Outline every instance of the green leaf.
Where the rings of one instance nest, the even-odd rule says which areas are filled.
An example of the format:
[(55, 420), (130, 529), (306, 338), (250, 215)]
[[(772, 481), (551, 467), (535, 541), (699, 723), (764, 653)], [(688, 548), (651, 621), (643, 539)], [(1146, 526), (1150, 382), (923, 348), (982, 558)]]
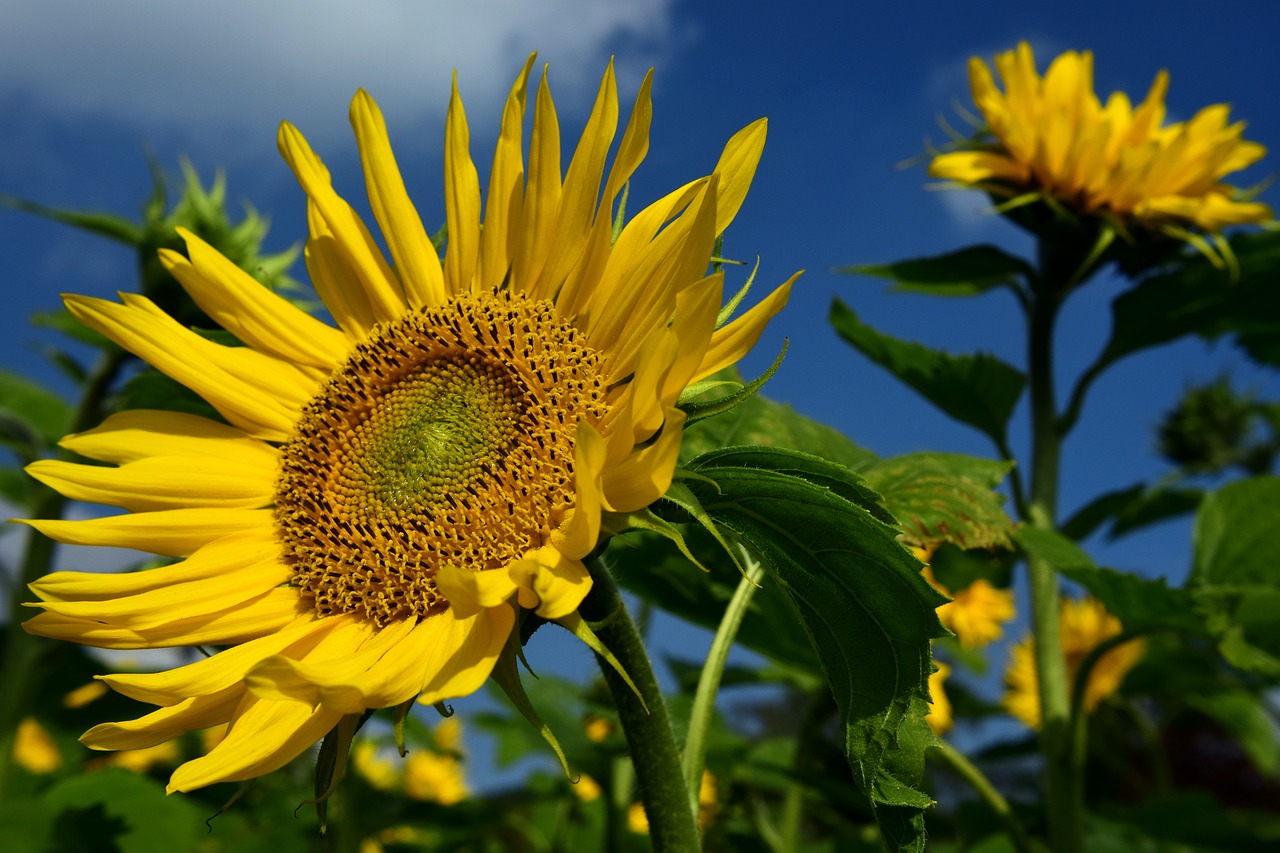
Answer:
[(143, 240), (143, 233), (140, 227), (120, 217), (109, 214), (71, 211), (49, 207), (33, 202), (6, 196), (0, 196), (0, 206), (29, 213), (47, 219), (65, 224), (132, 246), (138, 245)]
[(756, 445), (785, 447), (802, 450), (854, 469), (875, 459), (875, 455), (857, 445), (837, 430), (799, 414), (790, 406), (772, 401), (760, 394), (755, 394), (727, 413), (705, 420), (685, 429), (680, 457), (681, 463), (717, 448), (735, 445)]
[(1274, 618), (1280, 606), (1280, 537), (1275, 535), (1280, 526), (1280, 477), (1261, 476), (1235, 482), (1207, 496), (1198, 513), (1194, 530), (1193, 565), (1187, 586), (1194, 593), (1211, 629), (1220, 637), (1220, 650), (1236, 667), (1280, 676), (1280, 622)]
[(1026, 377), (1022, 372), (992, 355), (984, 354), (956, 356), (888, 336), (863, 323), (854, 311), (838, 299), (833, 302), (829, 318), (840, 336), (873, 361), (888, 370), (949, 416), (978, 429), (999, 445), (1004, 443), (1007, 424), (1026, 384)]
[(1187, 703), (1192, 707), (1211, 717), (1236, 739), (1255, 766), (1265, 774), (1274, 775), (1280, 768), (1280, 745), (1277, 741), (1271, 718), (1266, 709), (1265, 700), (1252, 692), (1240, 689), (1190, 694), (1186, 698)]
[(688, 467), (715, 482), (689, 481), (709, 515), (759, 553), (770, 575), (780, 583), (799, 616), (820, 659), (839, 708), (847, 757), (856, 783), (882, 814), (883, 828), (897, 849), (916, 850), (924, 842), (918, 813), (933, 803), (920, 789), (925, 748), (934, 741), (923, 714), (931, 661), (930, 640), (945, 635), (934, 609), (946, 601), (921, 577), (918, 562), (897, 542), (898, 530), (876, 517), (862, 502), (866, 489), (852, 473), (838, 465), (780, 449), (752, 448), (714, 451), (692, 461)]
[(885, 506), (906, 532), (908, 544), (920, 546), (945, 540), (965, 549), (980, 548), (1009, 548), (1014, 524), (1002, 507), (1002, 497), (993, 491), (1012, 469), (1013, 463), (990, 460), (957, 454), (913, 453), (881, 460), (862, 466), (858, 471), (882, 497)]
[(0, 423), (5, 424), (0, 430), (0, 439), (7, 443), (20, 442), (38, 451), (56, 445), (69, 428), (72, 417), (71, 407), (58, 396), (38, 385), (12, 372), (0, 370)]
[(1032, 269), (1026, 262), (991, 245), (980, 245), (937, 256), (916, 259), (881, 265), (860, 265), (840, 267), (835, 270), (840, 273), (859, 274), (892, 280), (896, 290), (922, 292), (936, 295), (960, 297), (979, 295), (997, 286), (1012, 285), (1033, 275)]
[(1130, 487), (1105, 493), (1078, 510), (1070, 519), (1061, 525), (1061, 532), (1074, 540), (1083, 539), (1110, 522), (1109, 536), (1113, 538), (1195, 510), (1204, 496), (1202, 490), (1190, 488), (1159, 487), (1149, 488), (1143, 484), (1136, 484)]
[(203, 832), (203, 816), (191, 800), (181, 797), (166, 797), (162, 786), (151, 779), (123, 769), (109, 768), (98, 772), (68, 777), (43, 794), (44, 801), (59, 812), (54, 834), (56, 843), (62, 830), (72, 832), (80, 817), (92, 813), (98, 816), (95, 823), (115, 837), (77, 835), (73, 838), (86, 846), (65, 846), (59, 849), (108, 849), (113, 840), (121, 853), (164, 853), (195, 848), (198, 832)]

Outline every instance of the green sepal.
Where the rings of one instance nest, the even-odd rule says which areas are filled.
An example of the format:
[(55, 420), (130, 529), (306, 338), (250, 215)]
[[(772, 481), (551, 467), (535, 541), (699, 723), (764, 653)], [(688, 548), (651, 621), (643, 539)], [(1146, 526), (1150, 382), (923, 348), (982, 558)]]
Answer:
[[(738, 571), (745, 576), (746, 572), (734, 551), (692, 490), (680, 480), (689, 480), (707, 483), (718, 490), (715, 481), (701, 474), (681, 468), (676, 468), (671, 486), (662, 499), (678, 506), (710, 534), (730, 558)], [(695, 560), (695, 565), (702, 565)]]
[(572, 782), (576, 782), (559, 741), (549, 727), (541, 718), (524, 690), (517, 665), (517, 659), (520, 655), (518, 632), (511, 632), (508, 636), (506, 643), (495, 664), (491, 677), (499, 685), (516, 708), (541, 736), (555, 753), (567, 778)]
[(408, 752), (405, 742), (405, 723), (408, 715), (416, 703), (416, 697), (408, 700), (395, 707), (393, 721), (393, 738), (400, 757), (404, 758)]
[(648, 711), (648, 706), (633, 680), (610, 650), (604, 646), (580, 615), (576, 612), (560, 619), (552, 620), (557, 624), (566, 629), (601, 658), (606, 661), (627, 684), (643, 707)]
[(695, 423), (731, 410), (755, 395), (774, 374), (780, 366), (787, 352), (789, 341), (784, 340), (781, 351), (771, 366), (759, 377), (728, 396), (705, 402), (692, 402), (694, 394), (690, 394), (688, 389), (677, 401), (677, 407), (686, 413), (686, 428)]
[(708, 568), (696, 558), (688, 546), (681, 532), (671, 523), (655, 514), (649, 507), (630, 513), (606, 513), (602, 523), (602, 529), (607, 529), (614, 536), (630, 530), (642, 530), (655, 533), (673, 542), (684, 557), (704, 572), (709, 572)]
[(233, 795), (228, 799), (210, 816), (205, 821), (205, 825), (212, 833), (212, 822), (226, 812), (246, 794), (257, 783), (257, 778), (253, 778), (245, 781), (241, 783)]
[(758, 272), (760, 259), (758, 255), (755, 264), (745, 283), (722, 308), (718, 315), (715, 328), (718, 329), (727, 323), (748, 293)]
[(317, 757), (314, 778), (315, 799), (303, 801), (300, 805), (315, 804), (321, 838), (325, 836), (327, 829), (327, 802), (344, 776), (352, 740), (356, 732), (372, 712), (368, 711), (363, 715), (349, 714), (342, 717), (332, 730), (323, 739)]

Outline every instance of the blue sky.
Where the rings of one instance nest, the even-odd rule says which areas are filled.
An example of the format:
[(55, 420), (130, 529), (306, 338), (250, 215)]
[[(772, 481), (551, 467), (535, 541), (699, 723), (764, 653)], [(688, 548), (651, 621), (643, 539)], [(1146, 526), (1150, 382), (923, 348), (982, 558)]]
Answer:
[[(106, 3), (12, 0), (0, 8), (0, 192), (58, 206), (135, 214), (148, 189), (147, 151), (174, 175), (182, 153), (206, 176), (225, 167), (232, 197), (272, 216), (271, 248), (282, 248), (304, 237), (303, 196), (275, 151), (275, 127), (283, 117), (298, 125), (325, 159), (349, 200), (363, 205), (358, 163), (346, 119), (349, 96), (362, 85), (380, 101), (417, 206), (430, 226), (442, 220), (441, 144), (450, 70), (456, 67), (471, 126), (473, 153), (485, 175), (502, 97), (530, 51), (548, 63), (565, 140), (576, 139), (606, 60), (616, 54), (621, 98), (628, 106), (646, 68), (655, 66), (655, 115), (650, 154), (632, 186), (633, 206), (709, 170), (726, 138), (758, 116), (769, 116), (769, 142), (750, 197), (727, 237), (726, 253), (746, 260), (760, 254), (762, 287), (806, 268), (790, 306), (774, 323), (746, 370), (763, 370), (787, 335), (791, 353), (766, 393), (847, 432), (854, 440), (884, 455), (926, 449), (990, 454), (985, 438), (945, 419), (839, 341), (824, 320), (836, 294), (880, 329), (959, 352), (983, 348), (1017, 363), (1024, 345), (1011, 298), (997, 294), (968, 302), (885, 294), (882, 283), (833, 274), (837, 265), (894, 260), (990, 241), (1017, 252), (1029, 248), (1021, 234), (988, 213), (980, 196), (929, 190), (923, 167), (897, 167), (944, 137), (937, 119), (957, 121), (954, 103), (969, 104), (965, 61), (1031, 41), (1041, 65), (1065, 49), (1093, 49), (1097, 88), (1142, 97), (1159, 68), (1170, 69), (1169, 119), (1186, 119), (1204, 105), (1225, 100), (1273, 154), (1241, 177), (1247, 184), (1276, 173), (1280, 140), (1275, 81), (1280, 78), (1280, 4), (1234, 1), (1183, 15), (1158, 3), (798, 3), (785, 13), (779, 3), (676, 0), (434, 3), (370, 0), (360, 5), (332, 2), (181, 4), (151, 0)], [(1189, 383), (1227, 374), (1267, 396), (1280, 396), (1280, 384), (1230, 348), (1195, 341), (1137, 356), (1099, 383), (1066, 452), (1062, 505), (1069, 511), (1093, 494), (1164, 473), (1153, 454), (1155, 421)], [(134, 287), (133, 258), (117, 247), (31, 217), (0, 210), (0, 256), (8, 300), (0, 319), (0, 367), (45, 379), (51, 375), (38, 353), (51, 338), (25, 324), (31, 310), (53, 307), (60, 291), (105, 295)], [(1122, 285), (1103, 279), (1078, 296), (1065, 315), (1058, 358), (1067, 376), (1086, 365), (1108, 335), (1108, 304)], [(1094, 551), (1108, 564), (1182, 577), (1188, 557), (1189, 526), (1174, 524)], [(1280, 209), (1280, 193), (1273, 186), (1262, 197)]]

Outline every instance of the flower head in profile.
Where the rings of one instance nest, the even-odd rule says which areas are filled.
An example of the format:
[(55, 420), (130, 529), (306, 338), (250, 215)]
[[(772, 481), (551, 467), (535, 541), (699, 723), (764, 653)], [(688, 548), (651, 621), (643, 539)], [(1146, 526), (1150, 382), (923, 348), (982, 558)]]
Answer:
[(934, 158), (928, 169), (933, 176), (984, 189), (1001, 196), (1037, 195), (1082, 214), (1106, 217), (1122, 225), (1137, 224), (1149, 230), (1177, 230), (1192, 226), (1215, 234), (1225, 226), (1261, 222), (1272, 218), (1267, 205), (1246, 200), (1223, 179), (1264, 157), (1265, 147), (1242, 138), (1243, 122), (1228, 123), (1229, 106), (1220, 103), (1203, 108), (1189, 121), (1164, 125), (1168, 72), (1160, 71), (1143, 101), (1135, 107), (1124, 92), (1111, 93), (1104, 105), (1094, 90), (1092, 53), (1068, 51), (1055, 58), (1042, 78), (1037, 72), (1031, 47), (1023, 41), (1016, 49), (995, 56), (995, 68), (1004, 86), (1002, 91), (984, 60), (972, 57), (968, 70), (974, 101), (987, 126), (978, 137)]
[(161, 259), (198, 306), (244, 346), (226, 346), (184, 327), (145, 297), (125, 294), (120, 302), (70, 295), (66, 306), (81, 321), (202, 396), (222, 419), (163, 411), (127, 410), (62, 445), (103, 465), (40, 460), (28, 471), (69, 498), (123, 507), (127, 513), (93, 520), (27, 522), (62, 543), (134, 548), (181, 559), (174, 564), (125, 575), (58, 571), (33, 585), (43, 612), (24, 624), (33, 633), (111, 648), (218, 646), (213, 656), (167, 672), (102, 676), (113, 689), (159, 708), (139, 719), (96, 726), (82, 740), (95, 749), (136, 749), (215, 725), (226, 734), (209, 752), (177, 768), (170, 791), (258, 777), (286, 764), (335, 729), (348, 739), (365, 710), (437, 702), (474, 692), (490, 675), (524, 610), (572, 627), (592, 581), (583, 561), (602, 538), (602, 516), (640, 511), (665, 493), (672, 480), (685, 417), (677, 403), (687, 385), (738, 361), (789, 297), (790, 280), (733, 322), (721, 322), (723, 275), (708, 269), (714, 243), (741, 206), (764, 144), (763, 119), (732, 137), (713, 171), (645, 207), (615, 232), (613, 213), (621, 191), (647, 152), (651, 107), (647, 77), (608, 170), (619, 114), (612, 66), (606, 71), (586, 127), (563, 175), (558, 121), (545, 75), (537, 89), (526, 158), (524, 128), (531, 57), (506, 100), (486, 192), (471, 158), (467, 120), (455, 84), (444, 131), (444, 213), (449, 241), (441, 259), (406, 191), (378, 105), (361, 90), (350, 107), (371, 209), (384, 244), (331, 185), (329, 172), (297, 129), (284, 123), (278, 145), (306, 194), (310, 232), (305, 252), (310, 279), (336, 325), (318, 320), (265, 288), (193, 234), (183, 232), (188, 255), (165, 251)]
[[(1119, 634), (1123, 628), (1120, 621), (1095, 599), (1086, 598), (1079, 600), (1063, 599), (1060, 611), (1061, 637), (1066, 667), (1068, 684), (1072, 683), (1085, 658), (1101, 643)], [(1038, 729), (1041, 719), (1037, 674), (1034, 659), (1033, 640), (1029, 635), (1012, 648), (1010, 662), (1005, 675), (1006, 687), (1003, 703), (1009, 712), (1030, 727)], [(1144, 643), (1135, 639), (1109, 650), (1095, 664), (1088, 679), (1083, 700), (1086, 711), (1091, 712), (1105, 699), (1118, 690), (1127, 674), (1143, 655)]]

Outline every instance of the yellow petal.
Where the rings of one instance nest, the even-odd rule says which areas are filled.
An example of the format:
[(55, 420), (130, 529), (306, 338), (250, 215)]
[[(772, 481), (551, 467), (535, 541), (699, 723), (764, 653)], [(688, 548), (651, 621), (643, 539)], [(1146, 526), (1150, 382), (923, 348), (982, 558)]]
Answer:
[(195, 415), (159, 410), (132, 409), (112, 414), (98, 426), (86, 431), (65, 436), (59, 443), (62, 447), (89, 458), (112, 463), (125, 463), (151, 457), (211, 457), (273, 473), (278, 461), (278, 450), (271, 445), (246, 435), (242, 430)]
[(211, 695), (194, 696), (183, 701), (163, 708), (134, 720), (101, 724), (90, 729), (79, 739), (85, 746), (95, 750), (124, 750), (148, 748), (180, 736), (190, 731), (228, 722), (245, 692), (241, 684), (233, 684)]
[(299, 615), (302, 606), (296, 590), (288, 587), (278, 587), (252, 600), (222, 611), (177, 620), (145, 630), (137, 630), (92, 620), (69, 617), (50, 612), (41, 613), (23, 623), (22, 628), (32, 634), (105, 648), (122, 649), (159, 648), (210, 644), (229, 645), (248, 641), (279, 630)]
[(604, 476), (603, 485), (605, 503), (612, 511), (626, 513), (648, 506), (665, 494), (671, 483), (680, 449), (682, 430), (686, 417), (683, 411), (673, 408), (667, 410), (665, 422), (656, 441), (633, 453)]
[(103, 675), (98, 677), (115, 691), (139, 701), (165, 706), (175, 705), (190, 697), (208, 696), (240, 683), (251, 668), (272, 655), (283, 653), (295, 658), (304, 657), (334, 625), (339, 616), (319, 620), (310, 614), (299, 617), (279, 631), (219, 652), (190, 664), (165, 671)]
[(311, 708), (300, 703), (262, 700), (249, 694), (244, 697), (236, 711), (227, 735), (208, 755), (183, 764), (172, 775), (166, 791), (190, 791), (216, 782), (249, 780), (276, 770), (314, 745), (337, 724), (343, 715), (321, 707)]
[(754, 346), (768, 321), (780, 311), (788, 301), (792, 284), (801, 273), (796, 273), (763, 300), (743, 315), (714, 333), (709, 347), (698, 370), (694, 374), (690, 381), (695, 382), (735, 363)]
[(554, 546), (545, 546), (512, 567), (512, 574), (519, 578), (521, 586), (533, 593), (533, 607), (539, 616), (549, 620), (560, 619), (575, 611), (592, 587), (592, 580), (585, 566), (580, 560), (566, 557)]
[(221, 347), (180, 326), (143, 297), (124, 297), (128, 304), (122, 305), (91, 297), (69, 296), (64, 299), (68, 310), (81, 322), (104, 335), (175, 380), (201, 395), (234, 425), (259, 438), (281, 442), (289, 437), (302, 407), (313, 395), (317, 384), (289, 364), (245, 348)]
[(591, 426), (584, 422), (579, 422), (575, 442), (575, 465), (574, 469), (576, 501), (560, 528), (552, 533), (552, 542), (561, 553), (572, 559), (581, 559), (594, 549), (599, 534), (602, 497), (601, 484), (606, 457), (606, 443)]
[(736, 133), (727, 143), (713, 173), (719, 177), (719, 182), (715, 213), (714, 230), (715, 235), (722, 234), (735, 217), (745, 199), (763, 151), (767, 130), (767, 119), (761, 118)]
[(370, 204), (400, 276), (410, 308), (435, 307), (446, 301), (442, 268), (436, 251), (406, 190), (391, 147), (384, 118), (373, 99), (362, 89), (356, 93), (351, 105), (350, 119), (358, 141)]
[(445, 260), (446, 289), (449, 294), (471, 292), (479, 259), (480, 241), (480, 191), (477, 171), (469, 153), (469, 131), (462, 102), (458, 91), (455, 71), (449, 109), (446, 120), (445, 161), (445, 204), (448, 235)]
[(528, 76), (536, 55), (531, 54), (511, 87), (504, 109), (501, 127), (493, 158), (484, 211), (484, 223), (481, 233), (480, 290), (492, 290), (500, 286), (506, 277), (511, 264), (512, 242), (520, 232), (523, 225), (524, 184), (523, 127)]
[(70, 499), (117, 506), (136, 511), (160, 510), (197, 507), (254, 508), (269, 505), (274, 493), (272, 473), (255, 466), (238, 464), (229, 460), (204, 457), (154, 457), (134, 461), (115, 467), (76, 464), (59, 460), (38, 460), (27, 467), (27, 473)]
[(346, 287), (358, 287), (366, 294), (375, 321), (390, 322), (402, 316), (406, 309), (404, 292), (397, 278), (386, 262), (368, 230), (349, 204), (338, 196), (330, 184), (329, 174), (302, 135), (289, 122), (283, 122), (279, 131), (277, 145), (336, 244), (337, 248), (355, 275), (353, 279), (345, 282)]
[(481, 609), (502, 605), (516, 592), (517, 584), (510, 572), (500, 569), (476, 571), (447, 564), (438, 569), (436, 577), (437, 588), (445, 597), (458, 617), (469, 617)]
[(521, 232), (516, 236), (515, 251), (512, 261), (512, 287), (520, 292), (537, 293), (538, 284), (551, 249), (561, 203), (561, 153), (558, 123), (544, 68), (537, 92), (530, 151), (529, 168), (523, 211)]
[(177, 228), (179, 235), (184, 239), (190, 260), (171, 250), (161, 250), (160, 259), (200, 308), (222, 327), (250, 346), (295, 364), (303, 364), (330, 371), (345, 359), (348, 349), (345, 336), (270, 290), (238, 267), (198, 236), (183, 228)]
[(273, 509), (256, 509), (193, 508), (137, 513), (76, 521), (60, 520), (18, 520), (58, 542), (76, 545), (129, 548), (172, 557), (188, 556), (207, 543), (234, 533), (253, 531), (268, 533), (273, 529)]
[(488, 677), (513, 628), (515, 615), (512, 607), (496, 607), (482, 610), (471, 618), (459, 619), (448, 611), (425, 620), (411, 637), (414, 643), (406, 643), (406, 653), (412, 652), (420, 662), (418, 671), (426, 676), (418, 701), (423, 704), (431, 704), (470, 694), (480, 688)]

